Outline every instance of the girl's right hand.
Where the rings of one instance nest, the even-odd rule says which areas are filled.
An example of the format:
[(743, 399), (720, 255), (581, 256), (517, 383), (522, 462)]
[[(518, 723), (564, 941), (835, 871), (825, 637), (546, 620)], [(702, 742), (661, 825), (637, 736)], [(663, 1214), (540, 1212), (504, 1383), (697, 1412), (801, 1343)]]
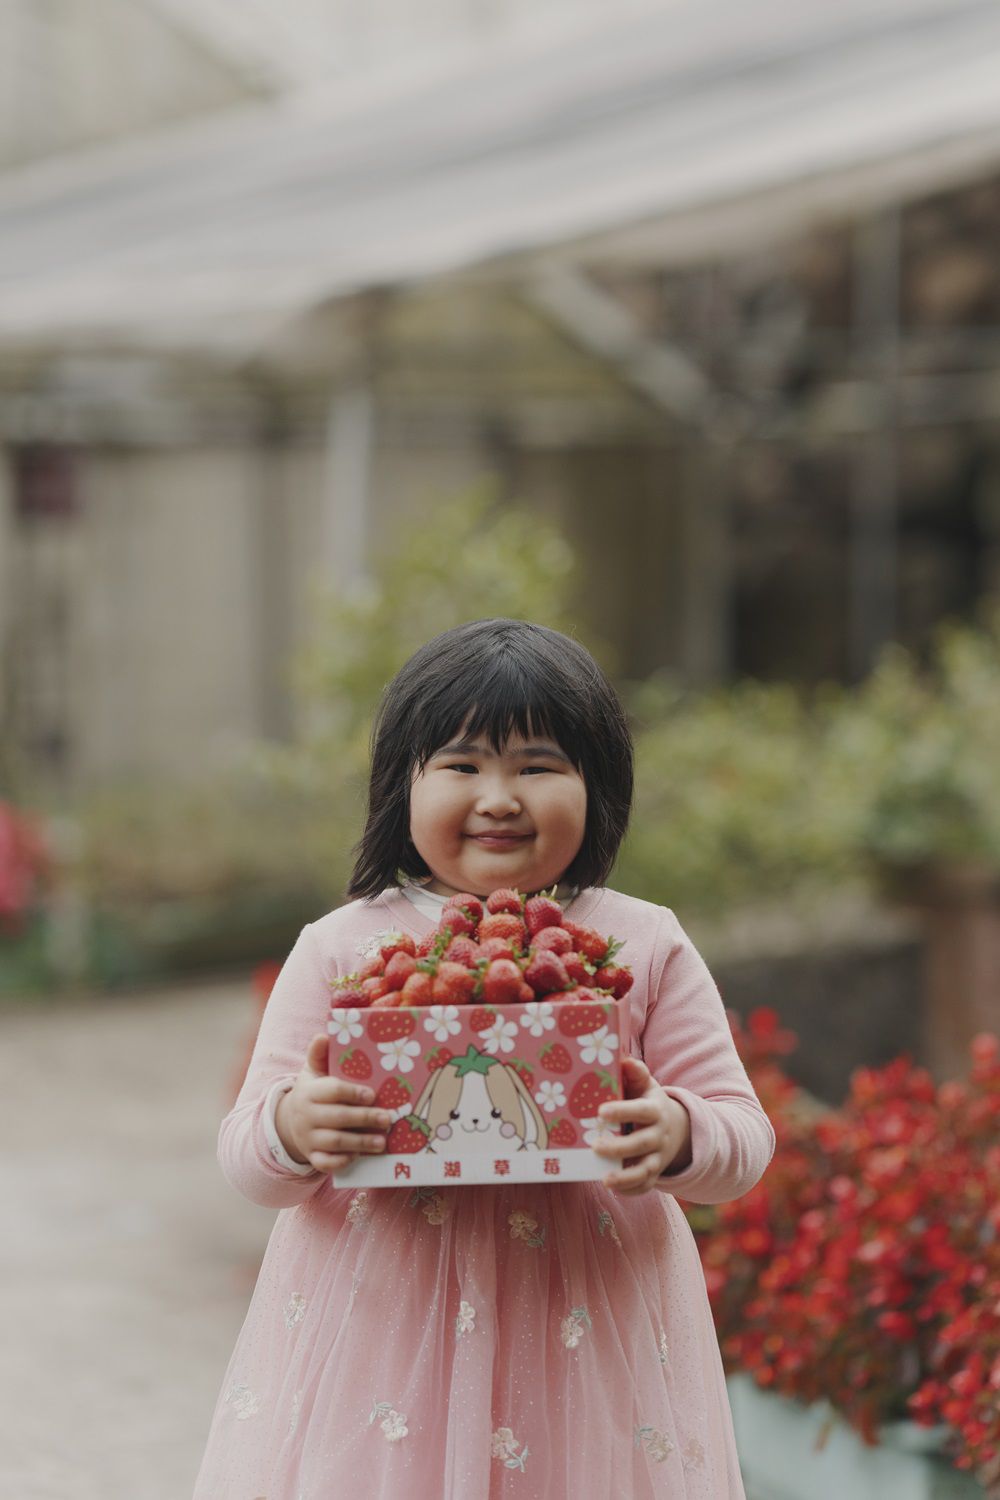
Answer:
[(371, 1088), (327, 1076), (329, 1038), (318, 1034), (310, 1042), (303, 1068), (291, 1089), (280, 1098), (275, 1116), (275, 1127), (286, 1149), (294, 1159), (317, 1170), (331, 1173), (343, 1170), (360, 1154), (377, 1154), (385, 1149), (385, 1133), (393, 1124), (393, 1116), (386, 1110), (372, 1107), (375, 1096)]

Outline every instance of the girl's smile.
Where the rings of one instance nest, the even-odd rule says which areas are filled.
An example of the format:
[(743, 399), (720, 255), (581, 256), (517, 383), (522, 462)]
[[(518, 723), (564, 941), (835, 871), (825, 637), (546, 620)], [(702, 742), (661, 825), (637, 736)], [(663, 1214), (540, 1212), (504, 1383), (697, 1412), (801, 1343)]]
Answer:
[(579, 850), (585, 830), (587, 799), (584, 778), (553, 739), (510, 737), (497, 754), (489, 745), (463, 739), (460, 734), (455, 741), (432, 754), (423, 770), (415, 772), (411, 787), (410, 830), (412, 841), (433, 876), (427, 888), (447, 895), (466, 890), (483, 896), (502, 884), (532, 892), (556, 884)]

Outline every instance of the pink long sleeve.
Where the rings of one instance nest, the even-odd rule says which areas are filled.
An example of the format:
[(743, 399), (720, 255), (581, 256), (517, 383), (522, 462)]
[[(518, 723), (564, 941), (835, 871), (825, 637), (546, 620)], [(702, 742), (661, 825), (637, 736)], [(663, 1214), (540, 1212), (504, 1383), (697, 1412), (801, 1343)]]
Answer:
[(749, 1191), (762, 1176), (774, 1152), (776, 1135), (753, 1089), (734, 1045), (721, 997), (705, 963), (670, 911), (664, 911), (660, 939), (668, 950), (659, 975), (653, 974), (640, 1044), (640, 1052), (655, 1079), (688, 1110), (691, 1121), (692, 1164), (677, 1173), (666, 1172), (656, 1185), (673, 1195), (695, 1203), (716, 1203), (734, 1200)]
[(316, 1033), (325, 1032), (329, 1007), (329, 989), (313, 926), (305, 926), (281, 970), (265, 1010), (257, 1041), (239, 1097), (219, 1129), (218, 1158), (224, 1175), (234, 1188), (253, 1202), (272, 1209), (296, 1206), (312, 1196), (327, 1179), (323, 1173), (296, 1174), (279, 1164), (271, 1153), (263, 1124), (263, 1114), (271, 1090), (281, 1081), (291, 1083), (300, 1071), (309, 1042)]

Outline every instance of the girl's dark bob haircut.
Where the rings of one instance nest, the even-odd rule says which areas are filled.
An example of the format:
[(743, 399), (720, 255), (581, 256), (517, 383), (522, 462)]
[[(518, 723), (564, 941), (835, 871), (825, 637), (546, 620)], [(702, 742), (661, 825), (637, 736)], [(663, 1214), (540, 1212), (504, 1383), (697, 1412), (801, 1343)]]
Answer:
[(410, 787), (414, 773), (465, 725), (470, 736), (485, 735), (496, 753), (511, 734), (548, 737), (558, 743), (581, 773), (588, 793), (583, 844), (562, 878), (577, 888), (604, 884), (628, 826), (633, 790), (633, 745), (622, 702), (588, 650), (566, 635), (537, 624), (502, 617), (470, 621), (434, 637), (410, 658), (384, 692), (373, 725), (367, 819), (363, 834), (354, 851), (356, 860), (346, 897), (372, 899), (405, 876), (416, 880), (431, 873), (410, 839)]

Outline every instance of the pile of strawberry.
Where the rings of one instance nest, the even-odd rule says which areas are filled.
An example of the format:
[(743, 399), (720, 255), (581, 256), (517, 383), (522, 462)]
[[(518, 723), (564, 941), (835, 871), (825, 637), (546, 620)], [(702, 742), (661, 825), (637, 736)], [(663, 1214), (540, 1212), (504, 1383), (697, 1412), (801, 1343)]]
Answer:
[(594, 1002), (622, 998), (632, 986), (631, 970), (614, 962), (621, 944), (566, 919), (553, 895), (541, 894), (527, 899), (515, 889), (500, 888), (483, 900), (465, 892), (449, 898), (436, 929), (417, 944), (408, 934), (392, 933), (356, 973), (333, 982), (333, 1003), (339, 1007), (404, 1007), (482, 1003), (491, 1006), (533, 1001)]

